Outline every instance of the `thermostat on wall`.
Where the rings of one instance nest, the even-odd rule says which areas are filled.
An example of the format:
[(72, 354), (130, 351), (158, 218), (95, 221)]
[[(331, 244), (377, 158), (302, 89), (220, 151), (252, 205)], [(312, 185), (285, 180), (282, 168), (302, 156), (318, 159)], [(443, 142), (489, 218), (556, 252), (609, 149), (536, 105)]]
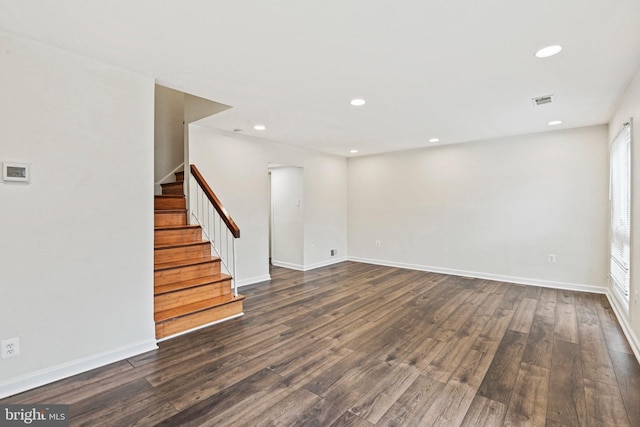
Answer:
[(30, 168), (28, 164), (15, 163), (9, 163), (5, 162), (2, 169), (3, 179), (4, 181), (8, 181), (29, 182), (30, 178)]

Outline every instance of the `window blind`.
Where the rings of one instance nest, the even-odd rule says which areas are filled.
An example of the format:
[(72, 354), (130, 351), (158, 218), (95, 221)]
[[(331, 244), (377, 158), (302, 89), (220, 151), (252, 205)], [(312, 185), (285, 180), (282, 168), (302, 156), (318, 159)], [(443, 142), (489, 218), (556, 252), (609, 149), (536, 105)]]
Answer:
[(610, 175), (611, 245), (610, 275), (614, 286), (627, 298), (629, 293), (630, 259), (630, 216), (631, 151), (631, 123), (626, 123), (610, 145)]

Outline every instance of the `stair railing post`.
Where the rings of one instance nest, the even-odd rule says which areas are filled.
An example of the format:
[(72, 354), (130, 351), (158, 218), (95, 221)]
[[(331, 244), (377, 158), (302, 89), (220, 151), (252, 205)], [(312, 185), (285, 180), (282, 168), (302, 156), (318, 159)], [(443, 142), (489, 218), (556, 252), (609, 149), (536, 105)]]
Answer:
[(236, 282), (237, 278), (236, 265), (236, 250), (235, 243), (236, 239), (234, 236), (232, 239), (232, 247), (233, 257), (231, 262), (233, 271), (232, 276), (232, 285), (234, 296), (237, 297), (238, 295), (238, 291)]

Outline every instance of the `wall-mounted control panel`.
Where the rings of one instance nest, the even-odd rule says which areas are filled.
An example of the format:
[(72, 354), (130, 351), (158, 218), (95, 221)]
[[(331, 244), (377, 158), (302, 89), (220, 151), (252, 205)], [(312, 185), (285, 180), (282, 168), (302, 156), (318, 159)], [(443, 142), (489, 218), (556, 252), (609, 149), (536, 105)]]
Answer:
[(18, 163), (4, 162), (2, 165), (2, 177), (3, 181), (18, 182), (29, 182), (30, 178), (30, 167), (28, 164)]

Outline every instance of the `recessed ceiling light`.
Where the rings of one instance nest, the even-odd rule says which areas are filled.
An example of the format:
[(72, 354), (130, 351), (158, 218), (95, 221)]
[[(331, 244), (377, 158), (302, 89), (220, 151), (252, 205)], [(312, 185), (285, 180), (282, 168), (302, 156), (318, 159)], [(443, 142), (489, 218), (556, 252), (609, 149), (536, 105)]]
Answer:
[(267, 128), (263, 125), (262, 125), (259, 124), (254, 126), (254, 129), (257, 130), (261, 131), (266, 129)]
[(355, 98), (357, 99), (352, 99), (350, 102), (351, 105), (356, 106), (361, 106), (366, 104), (366, 102), (365, 100), (360, 98)]
[(349, 151), (351, 152), (350, 153), (354, 154), (358, 153), (358, 150), (357, 149), (353, 149)]
[(558, 54), (562, 49), (562, 47), (558, 45), (551, 45), (553, 46), (548, 46), (543, 48), (539, 50), (535, 53), (535, 56), (539, 58), (544, 58), (552, 56)]
[(439, 142), (439, 138), (430, 138), (429, 141), (430, 142), (432, 143)]
[(548, 124), (550, 126), (554, 126), (559, 125), (563, 123), (561, 120), (552, 120), (554, 121), (549, 121)]

